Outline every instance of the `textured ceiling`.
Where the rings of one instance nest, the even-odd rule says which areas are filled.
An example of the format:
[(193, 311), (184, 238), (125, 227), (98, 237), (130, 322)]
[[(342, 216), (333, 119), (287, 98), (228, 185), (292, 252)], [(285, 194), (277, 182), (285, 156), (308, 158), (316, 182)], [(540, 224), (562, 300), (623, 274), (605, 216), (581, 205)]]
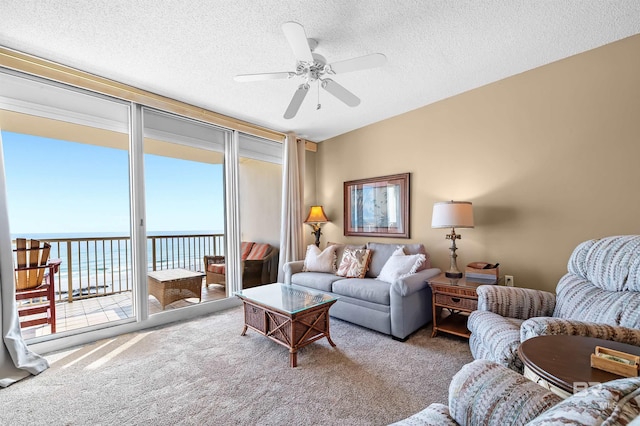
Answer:
[[(320, 141), (504, 78), (636, 34), (640, 33), (640, 1), (590, 0), (439, 0), (323, 0), (319, 1), (215, 0), (89, 0), (3, 0), (0, 4), (0, 45), (38, 56), (279, 131), (293, 131), (311, 140)], [(361, 105), (351, 109), (322, 90), (319, 95), (322, 108), (317, 110), (318, 90), (313, 86), (295, 119), (285, 120), (282, 115), (301, 80), (295, 79), (240, 83), (233, 80), (235, 74), (295, 70), (295, 59), (280, 27), (286, 21), (297, 21), (305, 27), (307, 36), (319, 40), (316, 52), (333, 62), (377, 52), (386, 54), (388, 61), (383, 67), (337, 75), (332, 78), (361, 98)]]

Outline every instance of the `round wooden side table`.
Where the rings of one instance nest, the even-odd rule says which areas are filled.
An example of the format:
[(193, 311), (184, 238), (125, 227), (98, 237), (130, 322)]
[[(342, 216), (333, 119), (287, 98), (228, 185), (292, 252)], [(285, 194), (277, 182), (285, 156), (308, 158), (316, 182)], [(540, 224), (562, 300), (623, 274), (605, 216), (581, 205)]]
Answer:
[(564, 398), (574, 393), (574, 389), (578, 391), (592, 385), (621, 378), (621, 376), (591, 367), (590, 355), (595, 352), (595, 347), (599, 346), (640, 356), (640, 347), (632, 345), (601, 339), (589, 337), (565, 335), (550, 335), (534, 337), (525, 341), (518, 347), (518, 354), (525, 367), (524, 376)]

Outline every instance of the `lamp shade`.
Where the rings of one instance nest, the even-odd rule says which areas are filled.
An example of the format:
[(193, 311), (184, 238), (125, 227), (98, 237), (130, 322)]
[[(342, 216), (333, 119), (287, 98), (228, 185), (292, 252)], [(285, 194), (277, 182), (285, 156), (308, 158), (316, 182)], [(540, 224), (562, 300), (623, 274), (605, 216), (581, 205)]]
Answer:
[(432, 218), (432, 228), (474, 228), (474, 224), (472, 204), (471, 202), (461, 201), (449, 201), (445, 202), (439, 202), (434, 204)]
[(321, 223), (330, 222), (326, 215), (324, 211), (322, 206), (311, 206), (309, 213), (304, 223)]

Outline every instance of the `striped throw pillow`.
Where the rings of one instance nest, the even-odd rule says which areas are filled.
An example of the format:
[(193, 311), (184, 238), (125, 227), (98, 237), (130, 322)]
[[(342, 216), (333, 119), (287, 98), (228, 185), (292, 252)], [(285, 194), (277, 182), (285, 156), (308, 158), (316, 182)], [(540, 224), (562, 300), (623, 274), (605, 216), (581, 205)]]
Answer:
[(271, 245), (267, 243), (255, 243), (251, 251), (246, 258), (246, 260), (260, 260), (264, 259), (264, 257), (268, 255), (271, 250)]
[(255, 243), (253, 242), (242, 242), (241, 245), (241, 258), (242, 260), (246, 260), (248, 255), (249, 255)]

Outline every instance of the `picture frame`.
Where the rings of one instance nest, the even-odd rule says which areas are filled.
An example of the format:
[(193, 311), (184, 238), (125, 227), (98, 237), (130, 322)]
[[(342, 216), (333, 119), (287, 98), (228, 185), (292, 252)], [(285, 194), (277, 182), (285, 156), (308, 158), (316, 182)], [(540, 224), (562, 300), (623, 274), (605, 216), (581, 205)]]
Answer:
[(370, 236), (383, 237), (410, 238), (410, 173), (398, 174), (344, 182), (344, 236)]

